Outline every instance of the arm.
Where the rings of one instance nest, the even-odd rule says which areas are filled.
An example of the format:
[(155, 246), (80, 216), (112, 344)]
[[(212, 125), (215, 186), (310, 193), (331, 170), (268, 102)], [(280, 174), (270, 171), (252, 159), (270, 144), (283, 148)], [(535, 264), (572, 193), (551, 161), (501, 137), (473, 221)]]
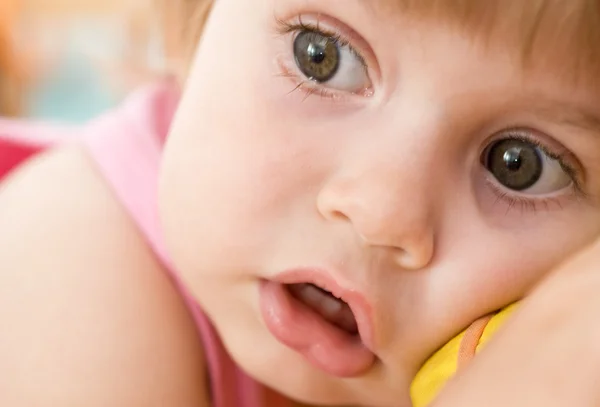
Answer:
[(93, 169), (86, 156), (78, 150), (56, 152), (36, 159), (0, 185), (0, 405), (17, 407), (34, 406), (138, 407), (165, 406), (207, 406), (202, 350), (191, 319), (167, 278), (138, 234)]
[(600, 406), (600, 388), (598, 382), (600, 368), (600, 244), (596, 244), (558, 269), (529, 297), (505, 328), (474, 361), (472, 365), (448, 385), (435, 407), (469, 407), (473, 406), (500, 407), (531, 407)]

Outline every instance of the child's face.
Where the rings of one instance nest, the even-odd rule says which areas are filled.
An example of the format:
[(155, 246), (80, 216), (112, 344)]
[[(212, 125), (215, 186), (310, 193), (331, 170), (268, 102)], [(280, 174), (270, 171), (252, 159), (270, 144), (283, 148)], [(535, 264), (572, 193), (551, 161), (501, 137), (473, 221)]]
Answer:
[[(440, 23), (403, 18), (384, 0), (218, 0), (194, 63), (166, 151), (161, 187), (161, 206), (166, 235), (177, 268), (213, 322), (235, 360), (255, 377), (288, 395), (312, 403), (390, 406), (407, 402), (409, 383), (421, 364), (440, 345), (477, 318), (522, 297), (552, 266), (595, 238), (600, 230), (600, 119), (600, 101), (554, 76), (550, 60), (541, 60), (526, 72), (507, 45), (492, 41), (486, 48), (469, 36)], [(315, 283), (348, 301), (355, 314), (311, 287), (279, 285), (283, 283)], [(329, 314), (331, 323), (307, 308), (307, 304)]]

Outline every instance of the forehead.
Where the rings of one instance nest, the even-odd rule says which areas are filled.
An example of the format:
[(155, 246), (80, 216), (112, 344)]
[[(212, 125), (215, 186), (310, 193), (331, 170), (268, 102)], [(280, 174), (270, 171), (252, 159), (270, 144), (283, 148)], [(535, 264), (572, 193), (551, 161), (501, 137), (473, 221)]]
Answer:
[[(600, 1), (593, 0), (398, 0), (344, 0), (359, 3), (377, 18), (390, 21), (399, 17), (445, 25), (449, 28), (460, 32), (487, 46), (493, 47), (500, 46), (512, 53), (522, 62), (524, 68), (546, 66), (566, 80), (600, 88), (600, 14)], [(340, 0), (322, 0), (336, 3)]]

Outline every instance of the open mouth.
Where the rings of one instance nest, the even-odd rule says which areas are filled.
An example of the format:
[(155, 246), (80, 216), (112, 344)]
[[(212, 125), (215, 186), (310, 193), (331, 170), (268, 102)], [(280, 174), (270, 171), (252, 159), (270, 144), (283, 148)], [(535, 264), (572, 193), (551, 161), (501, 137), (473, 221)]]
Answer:
[(293, 297), (316, 313), (326, 321), (349, 334), (355, 336), (359, 336), (357, 322), (353, 312), (346, 302), (336, 297), (331, 293), (313, 284), (306, 283), (284, 285)]
[(303, 269), (283, 274), (276, 281), (266, 280), (261, 281), (259, 292), (261, 313), (267, 328), (279, 342), (302, 355), (314, 366), (332, 375), (340, 377), (356, 377), (371, 367), (377, 358), (372, 350), (371, 323), (369, 312), (369, 305), (359, 293), (341, 287), (324, 272)]

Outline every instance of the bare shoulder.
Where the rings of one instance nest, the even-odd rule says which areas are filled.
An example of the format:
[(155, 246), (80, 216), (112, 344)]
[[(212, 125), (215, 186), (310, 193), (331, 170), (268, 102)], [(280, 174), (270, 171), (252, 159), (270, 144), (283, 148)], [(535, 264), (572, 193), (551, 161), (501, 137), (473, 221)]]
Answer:
[(182, 302), (154, 257), (83, 151), (75, 147), (42, 155), (19, 169), (0, 185), (0, 367), (0, 406), (127, 406), (206, 406), (204, 361), (193, 323)]

